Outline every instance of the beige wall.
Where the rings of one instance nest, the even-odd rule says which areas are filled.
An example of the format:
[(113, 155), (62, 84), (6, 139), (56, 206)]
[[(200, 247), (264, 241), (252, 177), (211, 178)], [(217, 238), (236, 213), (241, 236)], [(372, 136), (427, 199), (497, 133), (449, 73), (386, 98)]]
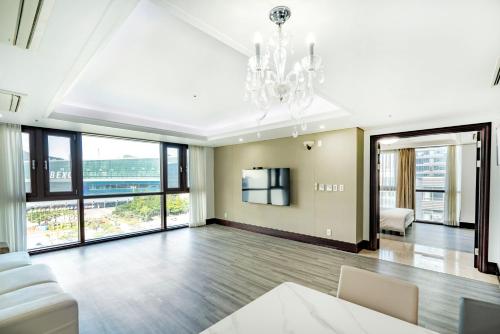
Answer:
[[(353, 243), (362, 240), (363, 224), (363, 131), (356, 128), (348, 129), (307, 135), (296, 138), (287, 138), (236, 145), (215, 148), (214, 162), (215, 182), (215, 217), (238, 222)], [(291, 167), (291, 207), (286, 207), (243, 203), (241, 199), (241, 171), (254, 167)], [(314, 190), (314, 182), (329, 184), (344, 184), (345, 192), (322, 192)], [(304, 140), (313, 140), (317, 143), (310, 152), (303, 147)], [(332, 229), (332, 236), (326, 236), (326, 229)], [(322, 140), (322, 146), (318, 147), (318, 140)]]

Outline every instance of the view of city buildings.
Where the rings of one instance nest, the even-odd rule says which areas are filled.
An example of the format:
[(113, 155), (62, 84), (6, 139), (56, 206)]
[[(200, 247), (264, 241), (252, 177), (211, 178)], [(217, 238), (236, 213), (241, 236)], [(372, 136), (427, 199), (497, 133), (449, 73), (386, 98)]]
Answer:
[[(159, 145), (155, 143), (136, 143), (138, 156), (120, 155), (120, 139), (97, 138), (88, 136), (88, 140), (93, 141), (99, 140), (101, 147), (112, 146), (113, 154), (100, 152), (94, 154), (88, 153), (87, 156), (95, 155), (95, 159), (87, 159), (84, 153), (83, 167), (83, 207), (79, 207), (79, 199), (31, 202), (27, 203), (28, 248), (31, 249), (75, 242), (79, 240), (79, 210), (84, 210), (84, 231), (86, 240), (103, 238), (161, 228), (161, 203), (163, 195), (153, 195), (162, 191), (161, 178)], [(72, 164), (69, 150), (63, 150), (66, 144), (63, 137), (53, 137), (54, 152), (49, 151), (48, 176), (50, 191), (54, 193), (61, 193), (72, 190)], [(174, 193), (165, 195), (166, 221), (167, 227), (186, 224), (189, 222), (189, 193)], [(172, 188), (179, 188), (179, 161), (178, 150), (169, 148), (167, 154), (167, 184)], [(31, 166), (29, 150), (25, 149), (24, 162), (26, 191), (31, 192), (30, 170)], [(30, 139), (23, 136), (23, 142)]]
[[(447, 146), (441, 147), (415, 148), (416, 162), (416, 206), (415, 214), (416, 220), (425, 221), (440, 222), (444, 221), (444, 209), (446, 184)], [(396, 208), (397, 160), (397, 150), (392, 151), (383, 151), (380, 156), (380, 206), (383, 208)]]

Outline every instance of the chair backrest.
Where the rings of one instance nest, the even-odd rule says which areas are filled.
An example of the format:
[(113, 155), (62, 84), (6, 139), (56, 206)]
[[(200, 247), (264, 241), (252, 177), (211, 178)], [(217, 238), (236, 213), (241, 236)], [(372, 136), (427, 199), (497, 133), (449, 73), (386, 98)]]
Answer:
[(460, 302), (459, 329), (459, 334), (487, 334), (500, 332), (500, 305), (467, 298), (461, 298)]
[(337, 297), (391, 316), (414, 324), (418, 324), (418, 286), (401, 280), (353, 267), (347, 266), (342, 266), (337, 294)]

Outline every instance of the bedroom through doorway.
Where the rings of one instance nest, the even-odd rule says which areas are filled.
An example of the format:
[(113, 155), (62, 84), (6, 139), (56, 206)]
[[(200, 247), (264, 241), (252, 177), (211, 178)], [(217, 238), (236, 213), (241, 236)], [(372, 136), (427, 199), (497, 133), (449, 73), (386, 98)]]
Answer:
[(475, 265), (478, 261), (475, 257), (477, 253), (478, 219), (477, 215), (480, 209), (477, 196), (479, 189), (479, 179), (478, 157), (481, 135), (478, 131), (462, 131), (406, 136), (382, 136), (377, 142), (377, 190), (378, 204), (377, 239), (378, 249), (360, 251), (362, 255), (421, 268), (493, 283), (497, 283), (497, 277), (479, 271)]

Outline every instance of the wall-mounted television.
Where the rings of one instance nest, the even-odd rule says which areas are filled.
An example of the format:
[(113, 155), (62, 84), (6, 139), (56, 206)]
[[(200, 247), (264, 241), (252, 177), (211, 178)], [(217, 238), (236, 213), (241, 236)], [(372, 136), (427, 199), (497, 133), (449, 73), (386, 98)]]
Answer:
[(242, 202), (276, 205), (281, 206), (290, 206), (290, 168), (259, 168), (261, 169), (242, 170)]

